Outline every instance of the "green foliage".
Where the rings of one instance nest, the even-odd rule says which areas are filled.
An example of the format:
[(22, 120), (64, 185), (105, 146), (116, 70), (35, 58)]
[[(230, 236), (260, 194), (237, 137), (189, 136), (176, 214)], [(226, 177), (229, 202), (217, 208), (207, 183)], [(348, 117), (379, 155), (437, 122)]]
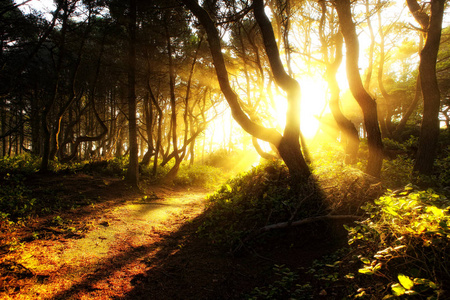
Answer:
[(116, 157), (111, 159), (107, 161), (107, 166), (105, 171), (110, 174), (113, 174), (117, 176), (125, 176), (128, 167), (129, 161), (129, 156), (122, 156), (120, 157)]
[(337, 150), (336, 144), (328, 143), (320, 146), (315, 151), (311, 153), (312, 159), (311, 168), (318, 187), (324, 191), (325, 197), (324, 202), (327, 211), (331, 211), (335, 214), (358, 214), (362, 205), (368, 201), (372, 201), (384, 193), (384, 187), (375, 179), (367, 175), (358, 167), (344, 164), (344, 152)]
[(249, 294), (244, 296), (244, 299), (253, 300), (266, 299), (264, 300), (292, 299), (314, 299), (311, 293), (312, 289), (311, 285), (307, 283), (302, 285), (294, 283), (298, 280), (299, 275), (283, 265), (275, 265), (273, 269), (274, 274), (274, 278), (273, 282), (263, 287), (257, 287)]
[(444, 196), (435, 193), (431, 190), (414, 192), (410, 186), (400, 193), (391, 193), (381, 197), (372, 204), (367, 204), (364, 209), (370, 217), (354, 227), (347, 227), (349, 234), (349, 243), (356, 252), (363, 265), (359, 270), (359, 274), (370, 275), (375, 280), (382, 278), (388, 279), (388, 283), (391, 287), (391, 293), (385, 298), (418, 295), (422, 297), (437, 297), (450, 278), (448, 272), (450, 261), (450, 216), (448, 212), (450, 207), (450, 201)]
[(3, 176), (0, 186), (0, 215), (2, 220), (16, 222), (21, 218), (25, 218), (34, 210), (37, 199), (31, 197), (31, 191), (27, 189), (24, 183), (24, 176), (21, 174), (12, 174), (8, 173)]
[(129, 156), (120, 156), (122, 157), (117, 157), (110, 159), (104, 160), (94, 161), (84, 164), (82, 171), (86, 173), (96, 173), (105, 175), (121, 177), (125, 176), (128, 166), (128, 162)]
[(412, 159), (405, 155), (401, 155), (393, 159), (384, 161), (382, 167), (381, 174), (381, 178), (387, 188), (396, 188), (407, 185), (409, 183), (413, 181), (412, 174), (414, 163)]
[(448, 155), (436, 161), (435, 167), (438, 170), (436, 178), (440, 188), (446, 188), (450, 187), (450, 147), (448, 153)]
[(205, 220), (198, 230), (202, 236), (206, 236), (214, 243), (222, 246), (233, 247), (245, 236), (253, 230), (268, 224), (287, 220), (296, 205), (296, 199), (292, 194), (290, 189), (288, 171), (286, 167), (278, 161), (271, 161), (253, 168), (249, 171), (236, 176), (228, 181), (214, 194), (208, 198), (208, 208), (205, 214)]
[(87, 162), (74, 162), (62, 163), (56, 160), (49, 162), (49, 170), (50, 170), (55, 173), (75, 173), (79, 171), (83, 168), (86, 163)]
[[(375, 201), (362, 207), (369, 217), (353, 226), (345, 226), (349, 233), (348, 248), (343, 248), (335, 253), (317, 260), (300, 276), (297, 272), (290, 274), (287, 269), (278, 270), (275, 279), (265, 286), (256, 288), (246, 298), (251, 299), (315, 299), (321, 296), (333, 295), (334, 299), (440, 299), (448, 293), (450, 258), (450, 202), (446, 197), (431, 190), (423, 191), (414, 191), (412, 187), (407, 187), (399, 192), (389, 192)], [(307, 285), (309, 289), (301, 289)]]
[(230, 171), (233, 170), (242, 156), (242, 153), (239, 153), (239, 151), (229, 151), (225, 149), (219, 149), (208, 155), (205, 160), (205, 164), (214, 167), (219, 168), (226, 171)]
[(212, 188), (217, 186), (217, 184), (221, 182), (223, 178), (223, 171), (215, 167), (205, 165), (197, 164), (190, 166), (186, 163), (183, 163), (180, 168), (174, 182), (175, 185), (184, 186), (193, 186), (207, 188)]
[(10, 156), (0, 157), (0, 174), (11, 173), (23, 173), (28, 174), (35, 173), (39, 169), (40, 165), (40, 159), (36, 156), (27, 153), (15, 156)]

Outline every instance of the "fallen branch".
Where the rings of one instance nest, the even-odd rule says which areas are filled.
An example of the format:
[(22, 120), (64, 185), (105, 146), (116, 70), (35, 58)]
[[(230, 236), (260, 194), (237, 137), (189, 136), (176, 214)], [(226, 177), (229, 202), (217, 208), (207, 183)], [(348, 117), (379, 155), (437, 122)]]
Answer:
[(302, 225), (316, 222), (320, 221), (333, 220), (357, 220), (361, 218), (361, 216), (353, 215), (326, 215), (322, 216), (312, 217), (292, 222), (291, 221), (278, 223), (265, 226), (257, 230), (252, 232), (243, 239), (239, 241), (241, 242), (230, 253), (235, 253), (243, 247), (246, 242), (255, 238), (259, 235), (263, 233), (271, 230), (280, 229)]
[(256, 233), (257, 234), (258, 234), (269, 231), (274, 229), (278, 229), (302, 225), (319, 221), (329, 220), (333, 220), (352, 219), (356, 220), (361, 218), (361, 216), (351, 215), (324, 215), (326, 216), (321, 216), (313, 217), (296, 221), (292, 222), (283, 222), (265, 226), (259, 229)]

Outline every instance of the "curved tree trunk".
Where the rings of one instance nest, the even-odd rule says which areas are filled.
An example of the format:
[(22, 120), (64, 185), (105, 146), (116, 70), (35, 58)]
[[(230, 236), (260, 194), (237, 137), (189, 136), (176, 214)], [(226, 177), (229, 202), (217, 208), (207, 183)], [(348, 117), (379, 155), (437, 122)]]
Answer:
[(200, 21), (207, 33), (208, 40), (216, 72), (220, 87), (231, 109), (233, 117), (245, 131), (259, 139), (266, 141), (275, 145), (288, 168), (294, 182), (304, 179), (310, 175), (310, 171), (302, 154), (299, 139), (300, 139), (299, 112), (300, 88), (299, 84), (286, 73), (281, 62), (273, 31), (271, 24), (264, 11), (264, 4), (263, 0), (255, 0), (253, 4), (255, 16), (262, 33), (265, 47), (275, 79), (278, 85), (287, 92), (288, 104), (288, 110), (286, 120), (286, 125), (283, 136), (274, 129), (264, 127), (255, 123), (247, 116), (240, 106), (238, 96), (231, 87), (221, 47), (221, 42), (218, 31), (214, 23), (206, 11), (194, 0), (181, 0)]
[(69, 6), (68, 1), (61, 1), (63, 8), (61, 31), (61, 38), (58, 58), (57, 60), (55, 74), (55, 81), (52, 93), (45, 103), (41, 118), (41, 123), (43, 135), (42, 140), (43, 145), (42, 150), (42, 159), (40, 169), (41, 172), (45, 172), (48, 170), (49, 164), (50, 159), (52, 159), (51, 154), (51, 131), (49, 127), (49, 123), (51, 123), (48, 119), (53, 106), (56, 100), (58, 92), (60, 78), (60, 74), (62, 71), (63, 59), (65, 56), (65, 45), (65, 41), (68, 24), (69, 15), (71, 14), (72, 10)]
[(406, 126), (408, 120), (416, 108), (418, 103), (421, 98), (421, 89), (420, 78), (420, 74), (418, 74), (416, 81), (415, 89), (415, 93), (413, 101), (411, 103), (404, 114), (403, 114), (402, 118), (396, 128), (392, 135), (395, 138), (401, 133)]
[(350, 90), (361, 108), (363, 113), (365, 129), (366, 130), (369, 149), (368, 163), (366, 169), (366, 173), (375, 177), (379, 177), (381, 171), (383, 156), (383, 147), (380, 130), (378, 122), (377, 106), (375, 101), (364, 88), (359, 71), (358, 61), (359, 59), (359, 43), (355, 25), (352, 19), (350, 0), (339, 0), (334, 2), (338, 15), (342, 33), (346, 44), (346, 69)]
[(357, 156), (359, 148), (359, 134), (354, 124), (342, 113), (340, 106), (340, 89), (336, 77), (337, 71), (342, 61), (342, 37), (338, 35), (336, 43), (336, 51), (334, 63), (327, 65), (326, 78), (331, 95), (329, 103), (330, 109), (335, 120), (344, 137), (346, 145), (345, 150), (345, 164), (355, 164), (357, 161)]
[(419, 144), (414, 170), (422, 174), (430, 175), (432, 173), (434, 160), (436, 156), (436, 149), (440, 127), (439, 120), (440, 98), (440, 93), (437, 80), (436, 71), (436, 63), (440, 42), (445, 0), (431, 0), (431, 14), (425, 44), (420, 54), (420, 59), (419, 70), (424, 104), (423, 115)]
[(287, 94), (287, 100), (288, 104), (286, 116), (286, 123), (281, 141), (277, 147), (280, 155), (286, 164), (294, 181), (306, 178), (311, 174), (301, 150), (300, 141), (300, 86), (298, 82), (287, 74), (281, 61), (272, 26), (264, 11), (264, 0), (255, 0), (253, 3), (255, 17), (261, 31), (265, 48), (270, 64), (273, 75), (276, 82)]
[(154, 155), (154, 149), (152, 133), (153, 129), (153, 110), (152, 105), (149, 98), (150, 98), (149, 93), (147, 93), (144, 99), (144, 116), (146, 125), (147, 139), (147, 150), (142, 159), (141, 163), (146, 166), (148, 166), (149, 165), (151, 156)]

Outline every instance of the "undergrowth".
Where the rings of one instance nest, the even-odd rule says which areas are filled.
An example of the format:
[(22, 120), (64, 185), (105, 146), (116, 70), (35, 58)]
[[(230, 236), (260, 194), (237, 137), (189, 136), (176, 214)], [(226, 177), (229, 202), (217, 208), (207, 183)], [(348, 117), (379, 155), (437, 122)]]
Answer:
[(333, 254), (313, 262), (310, 268), (292, 270), (284, 266), (281, 273), (279, 267), (275, 266), (275, 279), (272, 284), (256, 288), (246, 295), (246, 299), (316, 299), (322, 297), (329, 299), (444, 299), (449, 298), (450, 270), (450, 201), (444, 196), (436, 193), (432, 190), (420, 191), (409, 186), (400, 192), (390, 191), (375, 201), (363, 207), (367, 217), (353, 226), (345, 226), (348, 231), (348, 248), (344, 248)]
[(294, 195), (287, 167), (279, 161), (268, 161), (234, 177), (221, 186), (215, 193), (208, 198), (208, 205), (205, 214), (205, 220), (198, 230), (199, 234), (208, 238), (212, 243), (232, 250), (250, 234), (254, 231), (264, 226), (289, 220), (294, 220), (313, 215), (320, 214), (321, 210), (320, 205), (322, 199), (320, 192), (316, 187), (314, 181), (308, 181), (298, 184), (302, 186), (296, 188), (302, 190), (301, 195)]
[[(92, 175), (99, 175), (123, 178), (126, 174), (128, 166), (128, 156), (119, 157), (105, 160), (64, 163), (56, 161), (50, 161), (49, 174), (45, 175), (39, 175), (40, 158), (27, 153), (22, 155), (0, 158), (0, 222), (11, 224), (28, 219), (36, 215), (45, 215), (54, 212), (92, 203), (89, 199), (81, 199), (76, 203), (69, 203), (57, 195), (58, 187), (52, 186), (41, 188), (38, 196), (34, 195), (28, 184), (30, 176), (45, 176), (53, 174), (59, 174), (63, 175), (81, 173)], [(216, 167), (195, 164), (191, 166), (183, 162), (173, 183), (179, 186), (189, 187), (214, 188), (220, 183), (224, 176), (224, 172)], [(157, 174), (153, 175), (151, 166), (141, 166), (140, 173), (144, 183), (149, 179), (154, 182), (163, 177), (170, 170), (171, 164), (158, 168)]]

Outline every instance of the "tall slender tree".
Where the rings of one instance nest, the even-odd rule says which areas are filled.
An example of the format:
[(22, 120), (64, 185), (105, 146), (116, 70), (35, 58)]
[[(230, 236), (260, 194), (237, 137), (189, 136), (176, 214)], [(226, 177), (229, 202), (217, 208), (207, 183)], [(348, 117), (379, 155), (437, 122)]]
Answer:
[(440, 127), (439, 115), (440, 103), (440, 93), (436, 73), (436, 63), (440, 43), (444, 10), (445, 0), (430, 0), (430, 17), (426, 14), (416, 0), (407, 0), (408, 7), (413, 15), (416, 19), (426, 31), (426, 38), (424, 47), (420, 54), (420, 62), (419, 66), (420, 80), (424, 104), (419, 145), (416, 160), (414, 166), (414, 171), (427, 175), (431, 174), (433, 170), (433, 166), (436, 155), (436, 149)]
[(383, 146), (377, 115), (377, 105), (375, 101), (365, 89), (363, 85), (359, 71), (359, 43), (355, 25), (352, 19), (351, 5), (350, 0), (335, 0), (334, 3), (338, 14), (341, 31), (344, 37), (346, 49), (346, 69), (350, 90), (361, 108), (363, 113), (365, 129), (367, 133), (367, 137), (369, 149), (368, 163), (365, 172), (375, 177), (380, 177), (383, 157)]
[(127, 174), (127, 179), (132, 186), (138, 187), (139, 181), (138, 140), (137, 142), (137, 120), (136, 115), (137, 111), (136, 106), (136, 29), (137, 15), (136, 0), (129, 0), (128, 31), (129, 38), (128, 61), (128, 105), (129, 137), (128, 141), (129, 145), (129, 162)]

